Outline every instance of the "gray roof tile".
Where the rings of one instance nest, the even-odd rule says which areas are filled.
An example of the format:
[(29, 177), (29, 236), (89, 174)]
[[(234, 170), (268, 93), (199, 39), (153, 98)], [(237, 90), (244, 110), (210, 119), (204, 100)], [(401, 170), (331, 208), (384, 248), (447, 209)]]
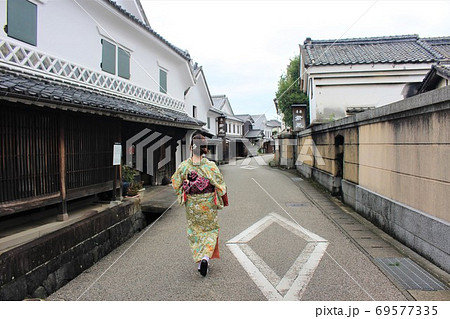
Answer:
[(266, 125), (268, 126), (275, 127), (281, 127), (281, 122), (276, 120), (271, 120), (267, 121)]
[(65, 85), (61, 83), (45, 81), (40, 79), (26, 77), (25, 75), (19, 75), (2, 71), (0, 73), (0, 96), (7, 96), (14, 92), (22, 97), (43, 102), (60, 104), (65, 103), (69, 105), (82, 108), (87, 106), (96, 109), (104, 109), (123, 114), (134, 115), (146, 118), (183, 124), (202, 126), (199, 123), (184, 113), (144, 103), (129, 100), (115, 96), (107, 95), (96, 92), (83, 88)]
[(441, 62), (438, 64), (434, 64), (423, 80), (418, 89), (418, 93), (423, 93), (432, 90), (436, 89), (439, 83), (443, 79), (450, 80), (450, 62), (449, 61), (445, 62)]
[(368, 64), (377, 63), (412, 63), (433, 62), (442, 59), (443, 55), (439, 53), (439, 48), (435, 45), (425, 41), (421, 41), (417, 35), (408, 35), (404, 36), (397, 36), (347, 39), (331, 40), (313, 40), (307, 39), (304, 43), (302, 49), (304, 53), (305, 64), (309, 66), (316, 65)]
[(262, 137), (263, 131), (264, 130), (258, 129), (254, 129), (249, 131), (245, 135), (246, 138), (255, 138)]
[(227, 98), (226, 95), (215, 95), (211, 96), (213, 102), (214, 108), (221, 110), (222, 110)]
[(442, 77), (448, 79), (450, 79), (450, 64), (443, 64), (435, 66), (437, 73), (438, 74)]
[(436, 52), (442, 56), (442, 59), (446, 60), (450, 60), (450, 37), (436, 37), (432, 38), (421, 38), (420, 40), (428, 45)]
[(164, 38), (158, 33), (145, 23), (127, 11), (121, 6), (114, 1), (112, 0), (104, 0), (112, 6), (119, 12), (139, 25), (145, 29), (165, 44), (185, 59), (190, 60), (190, 56), (188, 52), (181, 49), (172, 44)]

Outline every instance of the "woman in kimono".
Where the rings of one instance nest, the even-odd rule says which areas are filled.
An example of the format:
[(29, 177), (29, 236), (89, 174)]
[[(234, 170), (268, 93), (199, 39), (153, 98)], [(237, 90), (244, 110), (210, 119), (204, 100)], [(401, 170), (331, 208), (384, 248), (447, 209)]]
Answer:
[(217, 211), (228, 205), (228, 201), (226, 191), (226, 187), (223, 177), (215, 163), (202, 156), (207, 153), (207, 142), (204, 136), (198, 134), (193, 137), (191, 145), (192, 156), (180, 164), (176, 171), (172, 177), (172, 185), (178, 196), (181, 205), (185, 205), (187, 222), (187, 234), (194, 261), (198, 264), (198, 270), (202, 276), (206, 276), (208, 268), (209, 259), (220, 258), (218, 243), (219, 229)]

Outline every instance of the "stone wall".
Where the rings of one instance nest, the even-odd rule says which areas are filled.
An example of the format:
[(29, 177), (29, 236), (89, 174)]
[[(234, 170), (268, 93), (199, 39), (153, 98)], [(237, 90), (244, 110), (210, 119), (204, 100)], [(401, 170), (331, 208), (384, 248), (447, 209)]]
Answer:
[(332, 122), (316, 126), (301, 132), (298, 137), (297, 154), (297, 168), (304, 176), (315, 179), (333, 193), (342, 195), (343, 201), (372, 222), (445, 270), (450, 272), (450, 195), (450, 96), (450, 87), (445, 87), (391, 104)]
[(0, 300), (22, 300), (29, 297), (38, 298), (44, 298), (57, 290), (109, 253), (146, 226), (145, 217), (141, 211), (138, 199), (130, 199), (116, 206), (71, 225), (10, 250), (0, 255)]
[(281, 167), (288, 168), (295, 168), (295, 152), (296, 136), (289, 134), (279, 134), (275, 140), (274, 159), (276, 165)]

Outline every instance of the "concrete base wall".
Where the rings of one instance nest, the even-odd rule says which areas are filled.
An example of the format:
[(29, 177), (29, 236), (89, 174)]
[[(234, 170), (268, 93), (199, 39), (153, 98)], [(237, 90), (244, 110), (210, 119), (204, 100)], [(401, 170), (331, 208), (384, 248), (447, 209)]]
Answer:
[(293, 135), (289, 134), (280, 134), (277, 138), (275, 145), (275, 157), (276, 165), (285, 168), (290, 169), (295, 168), (296, 156), (295, 152), (296, 146), (297, 137)]
[(405, 205), (383, 196), (358, 185), (346, 181), (342, 181), (342, 187), (343, 199), (345, 203), (354, 208), (357, 212), (383, 230), (437, 265), (446, 271), (450, 273), (450, 224), (447, 222)]
[(305, 164), (301, 164), (297, 166), (297, 171), (299, 171), (304, 177), (313, 179), (323, 186), (331, 193), (335, 195), (339, 193), (341, 188), (341, 178), (332, 175), (328, 173), (307, 165)]
[(141, 211), (138, 200), (128, 200), (116, 206), (28, 243), (8, 251), (0, 255), (0, 300), (22, 300), (28, 297), (39, 298), (44, 298), (57, 290), (130, 238), (146, 226), (145, 217)]
[(296, 168), (299, 173), (308, 179), (312, 177), (312, 167), (308, 165), (304, 164), (299, 164), (301, 165), (297, 165)]

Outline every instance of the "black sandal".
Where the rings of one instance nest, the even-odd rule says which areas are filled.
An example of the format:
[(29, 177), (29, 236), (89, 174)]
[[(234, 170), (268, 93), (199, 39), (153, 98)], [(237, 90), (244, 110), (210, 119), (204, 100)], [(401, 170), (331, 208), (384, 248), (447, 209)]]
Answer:
[(207, 260), (203, 259), (201, 262), (199, 271), (201, 275), (205, 277), (207, 273), (208, 268), (208, 264)]

